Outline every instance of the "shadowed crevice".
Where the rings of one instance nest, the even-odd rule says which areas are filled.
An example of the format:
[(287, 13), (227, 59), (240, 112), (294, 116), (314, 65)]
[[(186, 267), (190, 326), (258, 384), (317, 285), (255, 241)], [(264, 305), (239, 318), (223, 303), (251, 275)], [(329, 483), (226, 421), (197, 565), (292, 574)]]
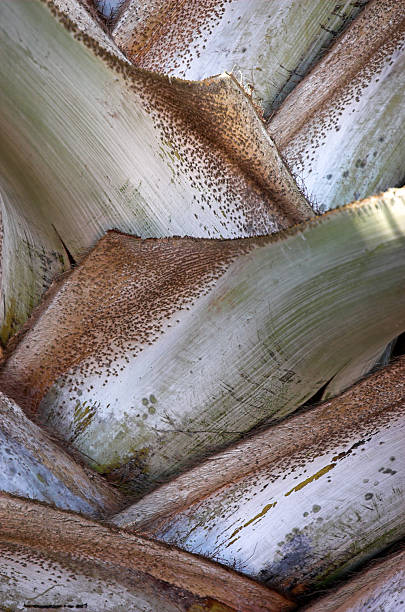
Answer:
[(68, 259), (70, 267), (72, 268), (76, 266), (76, 261), (72, 254), (65, 243), (61, 237), (54, 224), (52, 224), (52, 226), (56, 234), (62, 245)]

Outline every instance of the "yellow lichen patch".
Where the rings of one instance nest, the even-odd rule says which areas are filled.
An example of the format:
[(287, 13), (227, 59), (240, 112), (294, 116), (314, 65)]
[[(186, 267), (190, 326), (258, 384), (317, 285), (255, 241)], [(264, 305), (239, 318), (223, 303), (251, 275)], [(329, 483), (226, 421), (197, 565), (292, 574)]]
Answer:
[(74, 436), (75, 438), (79, 435), (85, 431), (85, 430), (90, 424), (96, 412), (96, 405), (91, 405), (84, 402), (77, 401), (76, 406), (74, 412), (74, 419), (75, 431)]
[(233, 539), (236, 534), (240, 532), (243, 528), (247, 527), (255, 521), (261, 518), (272, 508), (276, 506), (277, 502), (276, 500), (275, 502), (265, 505), (260, 513), (259, 513), (251, 519), (249, 520), (240, 527), (235, 530), (230, 537), (231, 541)]
[(239, 537), (241, 536), (239, 536), (235, 538), (230, 541), (226, 546), (226, 548), (230, 547), (232, 545), (241, 538)]
[(303, 481), (297, 485), (295, 487), (285, 494), (285, 496), (289, 496), (292, 493), (298, 491), (303, 488), (308, 484), (316, 480), (317, 480), (336, 466), (336, 463), (333, 463), (326, 466), (310, 477), (304, 481)]

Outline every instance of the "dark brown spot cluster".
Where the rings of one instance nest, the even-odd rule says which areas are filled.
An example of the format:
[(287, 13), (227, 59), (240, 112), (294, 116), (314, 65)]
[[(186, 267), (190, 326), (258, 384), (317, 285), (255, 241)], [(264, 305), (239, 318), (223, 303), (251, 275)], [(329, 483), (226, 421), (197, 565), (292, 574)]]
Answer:
[[(123, 366), (116, 363), (122, 359), (127, 362), (160, 337), (167, 325), (167, 319), (177, 312), (188, 309), (199, 296), (206, 294), (236, 257), (252, 249), (256, 241), (216, 241), (192, 239), (153, 239), (143, 240), (111, 230), (98, 244), (78, 268), (74, 269), (61, 286), (52, 290), (33, 319), (32, 326), (12, 353), (0, 375), (1, 387), (24, 408), (35, 411), (39, 401), (55, 380), (64, 375), (61, 384), (69, 389), (74, 400), (80, 388), (73, 381), (81, 378), (84, 386), (88, 377), (94, 374), (105, 377), (105, 384), (109, 377), (118, 377)], [(69, 374), (69, 369), (79, 364), (79, 370), (73, 379)]]
[[(232, 77), (219, 77), (200, 82), (184, 81), (141, 69), (126, 63), (103, 47), (56, 8), (50, 0), (48, 4), (65, 28), (123, 78), (126, 87), (131, 90), (144, 110), (151, 116), (164, 150), (170, 156), (174, 182), (188, 179), (195, 192), (193, 206), (198, 222), (200, 212), (211, 207), (218, 218), (218, 225), (226, 230), (231, 224), (235, 226), (231, 237), (251, 236), (270, 233), (311, 217), (313, 211), (300, 191), (287, 167), (263, 130), (262, 123), (250, 100)], [(201, 220), (201, 236), (218, 237), (224, 235), (206, 226)]]
[(131, 61), (138, 66), (153, 71), (169, 74), (174, 70), (183, 67), (183, 72), (179, 75), (184, 77), (195, 53), (199, 54), (198, 48), (201, 42), (205, 43), (224, 14), (227, 0), (209, 0), (189, 2), (164, 1), (148, 3), (146, 7), (142, 7), (136, 2), (132, 2), (128, 7), (113, 35), (117, 43)]
[(294, 90), (272, 118), (268, 127), (270, 133), (281, 150), (287, 155), (290, 164), (299, 159), (308, 166), (316, 149), (322, 142), (329, 130), (340, 130), (340, 118), (345, 108), (353, 102), (359, 102), (363, 91), (369, 84), (371, 80), (379, 75), (385, 66), (391, 62), (394, 52), (399, 49), (403, 42), (405, 33), (405, 3), (384, 0), (380, 2), (370, 2), (359, 16), (336, 42), (325, 57), (301, 83)]

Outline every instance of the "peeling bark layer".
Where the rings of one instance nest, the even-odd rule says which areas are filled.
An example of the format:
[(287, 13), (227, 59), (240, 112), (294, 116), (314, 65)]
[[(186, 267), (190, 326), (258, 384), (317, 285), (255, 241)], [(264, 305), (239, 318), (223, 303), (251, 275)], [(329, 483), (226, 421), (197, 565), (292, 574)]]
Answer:
[(163, 486), (114, 518), (118, 525), (181, 547), (190, 552), (199, 553), (233, 567), (254, 578), (294, 593), (301, 593), (309, 588), (321, 588), (404, 535), (405, 504), (403, 467), (405, 460), (403, 441), (405, 422), (405, 358), (362, 381), (341, 396), (322, 404), (252, 437), (225, 451)]
[(74, 514), (55, 510), (40, 504), (0, 494), (0, 585), (0, 603), (24, 603), (28, 600), (53, 604), (78, 603), (83, 602), (91, 612), (97, 612), (101, 609), (114, 611), (131, 609), (200, 612), (223, 612), (239, 609), (241, 601), (246, 612), (280, 612), (295, 608), (291, 600), (246, 578), (213, 563), (162, 544), (93, 522)]
[(209, 241), (190, 239), (141, 240), (111, 231), (61, 285), (51, 291), (2, 369), (0, 379), (4, 389), (28, 411), (37, 412), (39, 419), (80, 450), (97, 470), (109, 473), (112, 480), (137, 494), (235, 440), (256, 425), (285, 416), (303, 404), (329, 380), (336, 378), (335, 392), (349, 382), (343, 374), (352, 363), (360, 374), (369, 367), (370, 355), (403, 331), (405, 296), (403, 285), (405, 190), (394, 190), (328, 214), (278, 236), (229, 241)]

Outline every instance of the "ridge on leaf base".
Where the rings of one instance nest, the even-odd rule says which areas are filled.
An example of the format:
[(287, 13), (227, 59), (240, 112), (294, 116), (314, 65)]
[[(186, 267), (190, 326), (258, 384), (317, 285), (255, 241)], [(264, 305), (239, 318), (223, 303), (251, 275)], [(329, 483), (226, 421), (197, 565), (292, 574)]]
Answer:
[(0, 382), (7, 393), (90, 459), (90, 464), (132, 494), (140, 494), (236, 440), (257, 425), (278, 420), (297, 409), (352, 362), (359, 372), (367, 370), (372, 354), (403, 331), (405, 296), (402, 267), (405, 256), (405, 189), (396, 189), (340, 209), (273, 237), (224, 241), (185, 239), (142, 240), (114, 232), (108, 233), (76, 269), (47, 296), (2, 368)]
[(328, 52), (290, 94), (268, 123), (268, 130), (299, 184), (317, 210), (323, 211), (337, 206), (404, 183), (405, 134), (403, 128), (405, 120), (405, 106), (402, 98), (405, 85), (405, 3), (394, 0), (372, 0), (333, 45)]
[(111, 33), (118, 46), (135, 65), (146, 69), (187, 79), (200, 80), (222, 72), (233, 73), (246, 90), (251, 90), (252, 98), (266, 115), (279, 104), (330, 44), (333, 39), (362, 8), (362, 3), (345, 0), (337, 8), (333, 3), (322, 0), (285, 0), (281, 3), (277, 0), (206, 0), (180, 4), (176, 1), (160, 0), (145, 3), (140, 0), (130, 0), (123, 5), (116, 18)]
[(144, 237), (175, 235), (229, 238), (271, 233), (313, 216), (313, 210), (300, 191), (265, 129), (250, 100), (232, 77), (225, 75), (199, 83), (179, 80), (141, 70), (129, 64), (120, 51), (77, 1), (3, 0), (0, 4), (0, 32), (3, 41), (4, 59), (0, 66), (0, 128), (3, 140), (0, 156), (0, 192), (4, 201), (2, 212), (5, 248), (2, 253), (2, 268), (7, 271), (2, 281), (3, 318), (0, 322), (0, 333), (3, 343), (22, 326), (52, 280), (69, 267), (67, 252), (77, 262), (108, 229), (114, 228)]
[(404, 523), (405, 511), (403, 464), (405, 460), (403, 440), (405, 425), (405, 356), (398, 361), (363, 380), (340, 396), (307, 410), (242, 441), (157, 489), (115, 517), (114, 522), (121, 527), (155, 538), (228, 565), (255, 579), (297, 595), (324, 588), (337, 579), (342, 579), (355, 567), (405, 535)]

